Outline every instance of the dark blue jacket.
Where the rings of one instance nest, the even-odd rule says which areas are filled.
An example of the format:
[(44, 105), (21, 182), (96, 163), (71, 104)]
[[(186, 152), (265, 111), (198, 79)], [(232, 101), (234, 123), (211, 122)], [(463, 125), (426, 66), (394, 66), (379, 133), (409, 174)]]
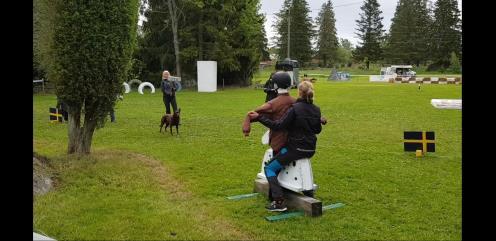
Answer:
[(321, 113), (319, 107), (302, 99), (297, 99), (296, 103), (293, 104), (291, 108), (287, 111), (285, 115), (278, 120), (274, 121), (263, 115), (259, 115), (258, 121), (267, 127), (273, 130), (277, 130), (284, 129), (288, 130), (288, 136), (287, 145), (289, 149), (296, 150), (302, 152), (314, 152), (316, 148), (316, 143), (317, 139), (316, 134), (320, 133), (322, 129), (321, 122)]
[(175, 95), (175, 92), (177, 88), (176, 84), (172, 81), (170, 81), (167, 79), (163, 79), (161, 83), (161, 89), (164, 95), (168, 95), (173, 96)]

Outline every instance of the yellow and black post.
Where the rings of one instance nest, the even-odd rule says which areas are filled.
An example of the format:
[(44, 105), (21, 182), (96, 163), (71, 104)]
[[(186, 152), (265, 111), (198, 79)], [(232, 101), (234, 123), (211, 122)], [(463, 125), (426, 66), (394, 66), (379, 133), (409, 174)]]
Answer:
[(427, 131), (404, 131), (404, 151), (416, 152), (416, 156), (419, 157), (424, 155), (428, 152), (435, 152), (435, 136), (434, 132), (430, 131), (426, 132)]
[(59, 109), (58, 108), (54, 108), (50, 107), (49, 109), (50, 115), (49, 119), (51, 123), (59, 122), (63, 122), (64, 117), (63, 117), (62, 113), (59, 113)]

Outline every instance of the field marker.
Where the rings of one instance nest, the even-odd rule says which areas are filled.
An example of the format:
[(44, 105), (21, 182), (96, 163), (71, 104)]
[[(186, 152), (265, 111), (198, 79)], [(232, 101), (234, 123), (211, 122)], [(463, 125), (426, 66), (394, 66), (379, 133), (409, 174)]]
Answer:
[(245, 194), (233, 196), (227, 197), (227, 199), (232, 200), (237, 200), (253, 197), (258, 195), (260, 193), (252, 193), (248, 194)]

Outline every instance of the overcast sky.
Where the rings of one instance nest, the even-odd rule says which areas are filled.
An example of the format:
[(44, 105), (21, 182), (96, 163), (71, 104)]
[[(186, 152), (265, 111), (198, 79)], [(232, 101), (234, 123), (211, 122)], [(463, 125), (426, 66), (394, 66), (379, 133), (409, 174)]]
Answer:
[[(336, 18), (336, 26), (338, 38), (345, 38), (351, 41), (355, 46), (358, 41), (355, 34), (356, 22), (361, 11), (360, 8), (364, 1), (350, 0), (331, 0)], [(265, 28), (269, 42), (269, 46), (273, 46), (273, 38), (276, 33), (275, 29), (271, 27), (275, 20), (275, 13), (279, 12), (282, 7), (284, 0), (261, 0), (261, 7), (260, 12), (266, 15)], [(382, 13), (384, 29), (388, 32), (395, 11), (398, 0), (378, 0)], [(307, 2), (311, 11), (310, 15), (314, 21), (322, 6), (327, 0), (307, 0)], [(461, 9), (461, 0), (458, 0), (460, 11)], [(435, 4), (435, 0), (431, 1)]]

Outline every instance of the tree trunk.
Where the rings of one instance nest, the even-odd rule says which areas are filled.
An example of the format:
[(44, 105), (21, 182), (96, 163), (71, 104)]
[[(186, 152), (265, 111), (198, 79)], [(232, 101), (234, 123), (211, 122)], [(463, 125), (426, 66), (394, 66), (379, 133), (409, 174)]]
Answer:
[(79, 144), (77, 148), (76, 153), (81, 154), (89, 154), (90, 152), (91, 147), (92, 139), (96, 126), (96, 120), (87, 118), (85, 118), (85, 122), (83, 127), (81, 131), (80, 139), (79, 140)]
[(69, 120), (68, 121), (68, 149), (67, 153), (70, 154), (75, 153), (79, 144), (80, 134), (81, 136), (80, 119), (80, 112), (70, 111), (68, 115)]
[(176, 75), (180, 77), (181, 77), (180, 55), (179, 45), (178, 34), (178, 19), (177, 6), (175, 0), (168, 0), (167, 5), (168, 3), (169, 15), (171, 20), (173, 35), (173, 41), (175, 54), (176, 66)]
[(203, 11), (200, 11), (199, 31), (198, 32), (198, 50), (199, 55), (198, 58), (201, 62), (203, 59), (203, 24)]
[(70, 154), (76, 153), (79, 154), (89, 154), (90, 152), (93, 134), (96, 127), (96, 120), (91, 120), (89, 116), (85, 116), (84, 126), (81, 129), (81, 118), (80, 107), (75, 111), (69, 112), (68, 119), (69, 117), (68, 126), (68, 149), (67, 153)]
[(366, 61), (366, 67), (368, 71), (369, 69), (369, 67), (370, 61)]

